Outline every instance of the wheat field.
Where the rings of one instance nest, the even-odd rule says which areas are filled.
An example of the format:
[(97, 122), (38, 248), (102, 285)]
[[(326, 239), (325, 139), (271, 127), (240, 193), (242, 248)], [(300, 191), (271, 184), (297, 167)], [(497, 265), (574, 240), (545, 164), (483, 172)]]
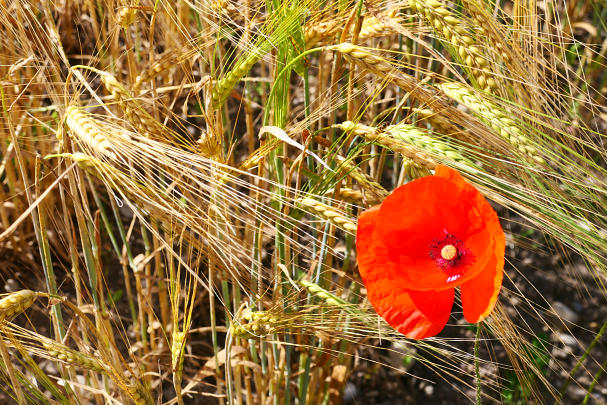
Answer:
[[(369, 0), (0, 0), (0, 389), (0, 402), (10, 404), (589, 404), (607, 404), (606, 288), (607, 262), (607, 9), (602, 1)], [(459, 291), (447, 326), (432, 339), (409, 339), (392, 328), (372, 307), (357, 267), (357, 220), (362, 211), (380, 203), (397, 187), (433, 174), (439, 164), (455, 169), (493, 205), (506, 235), (504, 281), (495, 310), (479, 324), (465, 323)]]

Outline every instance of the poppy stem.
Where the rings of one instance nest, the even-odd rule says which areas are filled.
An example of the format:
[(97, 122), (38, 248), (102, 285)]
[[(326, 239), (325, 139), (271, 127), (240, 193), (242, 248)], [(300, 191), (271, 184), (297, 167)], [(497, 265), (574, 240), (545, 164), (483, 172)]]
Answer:
[(476, 405), (482, 405), (482, 392), (480, 371), (479, 356), (479, 344), (480, 336), (482, 328), (482, 324), (480, 321), (477, 325), (476, 335), (475, 339), (474, 350), (475, 374), (476, 378)]

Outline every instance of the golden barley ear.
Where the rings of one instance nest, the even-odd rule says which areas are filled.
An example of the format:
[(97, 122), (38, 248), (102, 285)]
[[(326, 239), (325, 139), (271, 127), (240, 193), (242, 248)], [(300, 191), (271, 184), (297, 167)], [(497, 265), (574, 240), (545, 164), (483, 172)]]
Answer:
[(81, 108), (74, 106), (69, 106), (65, 113), (65, 121), (73, 138), (100, 155), (103, 155), (111, 159), (118, 159), (113, 150), (110, 142), (104, 134), (102, 129), (98, 123), (93, 119), (91, 115), (87, 113)]
[(313, 210), (318, 215), (344, 230), (350, 232), (355, 233), (357, 228), (355, 222), (345, 216), (345, 215), (329, 205), (322, 203), (311, 198), (305, 198), (298, 201), (301, 205)]
[(221, 144), (218, 136), (217, 136), (211, 132), (203, 131), (200, 136), (197, 142), (200, 152), (205, 156), (212, 159), (217, 157), (221, 151)]
[(131, 93), (112, 75), (105, 72), (101, 72), (100, 78), (106, 88), (114, 98), (124, 113), (126, 118), (138, 132), (149, 138), (162, 139), (170, 131), (166, 128), (146, 111), (139, 101), (133, 97)]
[(463, 23), (461, 16), (457, 16), (449, 10), (447, 5), (437, 0), (410, 0), (409, 4), (412, 10), (425, 17), (434, 30), (442, 36), (444, 36), (455, 49), (458, 55), (465, 65), (469, 67), (472, 75), (475, 79), (481, 89), (489, 92), (495, 90), (498, 86), (490, 67), (489, 62), (482, 49), (474, 38), (472, 33), (470, 27)]
[(0, 300), (0, 322), (9, 321), (14, 317), (23, 312), (34, 304), (38, 295), (36, 292), (25, 289), (12, 293)]
[(375, 205), (380, 203), (389, 195), (388, 191), (371, 177), (365, 173), (350, 160), (337, 155), (336, 159), (340, 164), (340, 168), (343, 173), (357, 182), (362, 189), (363, 200), (367, 202), (370, 205)]
[(249, 338), (259, 338), (276, 332), (289, 326), (280, 316), (270, 311), (252, 311), (246, 309), (241, 312), (240, 316), (231, 323), (230, 330), (233, 336), (246, 339)]

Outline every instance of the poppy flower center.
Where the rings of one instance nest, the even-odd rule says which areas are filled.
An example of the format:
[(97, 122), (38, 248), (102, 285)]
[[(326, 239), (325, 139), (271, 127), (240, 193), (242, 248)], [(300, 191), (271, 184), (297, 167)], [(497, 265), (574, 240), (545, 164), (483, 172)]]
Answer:
[(453, 260), (457, 254), (457, 250), (454, 245), (448, 244), (450, 245), (445, 245), (441, 250), (441, 257), (446, 260)]
[(446, 282), (452, 282), (457, 280), (464, 274), (464, 264), (470, 263), (472, 256), (470, 250), (465, 247), (464, 243), (453, 235), (446, 232), (444, 239), (434, 239), (430, 246), (429, 256), (435, 262), (436, 266), (444, 272), (446, 276)]

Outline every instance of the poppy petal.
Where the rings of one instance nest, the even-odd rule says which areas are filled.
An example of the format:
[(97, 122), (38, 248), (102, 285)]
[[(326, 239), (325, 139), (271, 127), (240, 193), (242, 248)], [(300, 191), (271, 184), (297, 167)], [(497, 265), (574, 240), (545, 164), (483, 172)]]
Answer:
[(357, 258), (360, 273), (367, 290), (368, 299), (379, 314), (393, 327), (401, 333), (410, 338), (421, 339), (435, 335), (443, 329), (450, 315), (454, 297), (454, 289), (450, 288), (442, 291), (413, 291), (404, 289), (401, 283), (389, 277), (384, 277), (386, 265), (392, 267), (383, 258), (381, 252), (385, 252), (385, 248), (374, 234), (380, 207), (379, 205), (362, 212), (358, 220), (357, 241)]
[(441, 164), (438, 164), (435, 169), (435, 173), (434, 176), (440, 177), (454, 182), (458, 184), (468, 184), (465, 179), (461, 176), (459, 172), (451, 168)]
[(498, 295), (502, 285), (504, 261), (505, 242), (505, 238), (502, 231), (501, 237), (497, 237), (494, 250), (495, 254), (478, 275), (461, 285), (461, 296), (464, 315), (467, 321), (471, 323), (476, 323), (484, 319), (493, 309), (497, 301)]
[(392, 327), (409, 338), (422, 339), (436, 335), (444, 328), (450, 316), (454, 298), (454, 288), (440, 291), (424, 291), (402, 290), (392, 288), (391, 290), (381, 289), (387, 294), (377, 295), (373, 294), (369, 295), (369, 299), (379, 315), (383, 317)]
[(378, 213), (381, 206), (380, 205), (376, 205), (362, 212), (359, 217), (357, 223), (357, 246), (369, 245), (371, 241), (375, 227), (376, 222)]

